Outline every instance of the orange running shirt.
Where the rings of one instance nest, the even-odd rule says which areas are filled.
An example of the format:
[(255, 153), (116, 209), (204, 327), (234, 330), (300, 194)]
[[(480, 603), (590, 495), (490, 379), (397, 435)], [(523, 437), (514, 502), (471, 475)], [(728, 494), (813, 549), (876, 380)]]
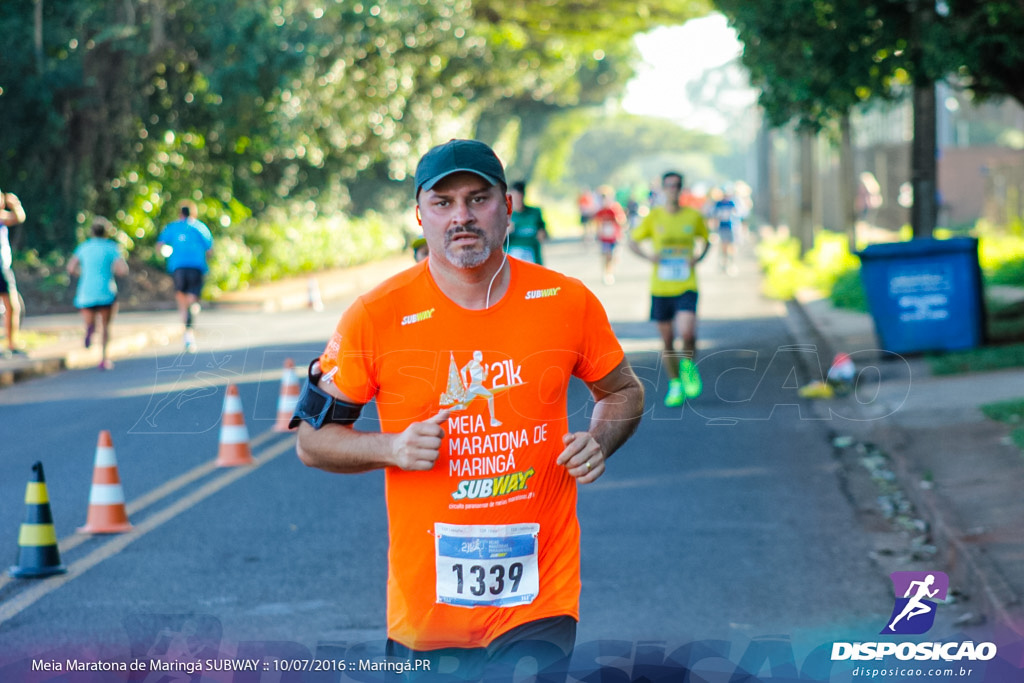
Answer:
[(382, 432), (400, 432), (413, 422), (427, 420), (443, 408), (451, 408), (438, 460), (429, 472), (407, 472), (391, 466), (385, 473), (390, 542), (388, 569), (388, 636), (413, 650), (484, 646), (514, 627), (541, 618), (568, 615), (578, 619), (580, 564), (576, 482), (555, 460), (563, 449), (562, 436), (568, 432), (567, 389), (572, 374), (588, 382), (603, 378), (620, 363), (624, 355), (599, 300), (577, 280), (510, 257), (510, 287), (501, 300), (487, 310), (465, 310), (448, 299), (436, 285), (425, 262), (396, 275), (356, 301), (343, 316), (321, 359), (321, 366), (345, 395), (361, 403), (376, 398)]

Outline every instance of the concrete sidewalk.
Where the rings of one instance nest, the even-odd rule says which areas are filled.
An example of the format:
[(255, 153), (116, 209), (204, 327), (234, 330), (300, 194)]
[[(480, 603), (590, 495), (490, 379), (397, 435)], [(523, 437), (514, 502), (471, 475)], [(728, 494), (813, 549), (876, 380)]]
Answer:
[(826, 363), (839, 351), (852, 355), (859, 372), (855, 395), (817, 402), (819, 408), (848, 418), (837, 422), (836, 430), (891, 460), (891, 469), (915, 509), (914, 515), (925, 522), (928, 541), (934, 546), (964, 600), (973, 601), (972, 610), (1024, 634), (1024, 454), (1010, 440), (1008, 426), (988, 420), (978, 407), (993, 402), (1024, 398), (1024, 369), (950, 376), (932, 376), (925, 358), (900, 356), (879, 350), (871, 315), (834, 309), (828, 301), (804, 294), (790, 304), (790, 315), (802, 326)]
[[(323, 302), (352, 298), (414, 262), (410, 255), (402, 254), (363, 265), (318, 273), (312, 276), (289, 278), (225, 295), (214, 302), (203, 304), (206, 310), (242, 310), (270, 312), (320, 307)], [(100, 355), (97, 338), (90, 349), (83, 348), (84, 325), (78, 312), (36, 316), (28, 315), (22, 326), (22, 334), (35, 333), (42, 341), (29, 349), (26, 355), (0, 359), (0, 387), (8, 386), (30, 378), (55, 373), (65, 369), (93, 367), (99, 365)], [(163, 347), (178, 348), (182, 342), (183, 327), (171, 302), (167, 302), (167, 310), (119, 312), (113, 321), (111, 339), (108, 346), (108, 355), (114, 361)]]

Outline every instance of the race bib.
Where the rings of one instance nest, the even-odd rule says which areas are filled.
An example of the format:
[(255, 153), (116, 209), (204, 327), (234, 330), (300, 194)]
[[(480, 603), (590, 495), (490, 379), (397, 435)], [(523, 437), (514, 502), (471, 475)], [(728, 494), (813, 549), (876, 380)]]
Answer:
[(600, 230), (600, 236), (606, 240), (611, 240), (615, 239), (617, 232), (615, 223), (605, 221), (601, 223)]
[(508, 248), (508, 254), (511, 256), (530, 263), (536, 263), (534, 250), (528, 247), (513, 245)]
[(454, 525), (435, 522), (436, 590), (438, 603), (470, 607), (485, 606), (505, 607), (532, 603), (539, 591), (539, 574), (537, 554), (537, 538), (540, 528), (539, 524), (494, 525)]
[(690, 276), (691, 269), (688, 257), (663, 257), (658, 265), (658, 278), (663, 281), (678, 282), (686, 281)]

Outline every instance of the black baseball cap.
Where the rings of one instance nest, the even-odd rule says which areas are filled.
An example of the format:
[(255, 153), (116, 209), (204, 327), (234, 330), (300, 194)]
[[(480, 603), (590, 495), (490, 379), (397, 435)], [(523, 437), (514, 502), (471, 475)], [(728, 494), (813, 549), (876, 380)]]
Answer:
[(469, 172), (477, 174), (492, 185), (500, 183), (507, 184), (502, 164), (491, 147), (477, 140), (453, 139), (428, 151), (420, 160), (415, 171), (416, 197), (424, 189), (428, 190), (445, 177), (458, 172)]

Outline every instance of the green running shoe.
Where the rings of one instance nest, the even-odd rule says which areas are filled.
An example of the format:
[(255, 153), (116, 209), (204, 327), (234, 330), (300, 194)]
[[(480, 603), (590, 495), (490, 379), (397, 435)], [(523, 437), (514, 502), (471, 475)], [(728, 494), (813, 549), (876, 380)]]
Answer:
[(685, 397), (684, 388), (680, 379), (670, 379), (667, 395), (664, 400), (665, 407), (679, 407), (684, 403)]
[(691, 359), (685, 358), (680, 362), (680, 376), (682, 385), (686, 398), (695, 398), (700, 396), (703, 390), (703, 386), (699, 371), (695, 363)]

